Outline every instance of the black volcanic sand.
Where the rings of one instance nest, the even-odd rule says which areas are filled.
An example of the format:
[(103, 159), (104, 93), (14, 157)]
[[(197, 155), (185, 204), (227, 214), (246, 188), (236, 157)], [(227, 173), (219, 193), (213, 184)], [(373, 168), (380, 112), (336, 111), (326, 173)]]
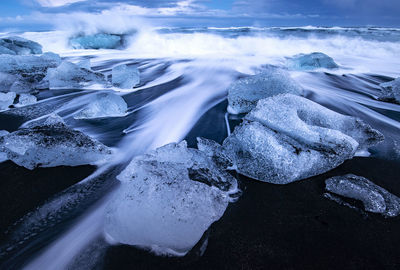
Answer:
[(108, 248), (102, 265), (98, 265), (99, 268), (110, 269), (400, 269), (400, 218), (385, 218), (376, 214), (370, 214), (340, 205), (323, 197), (325, 182), (328, 177), (350, 173), (366, 177), (395, 194), (400, 196), (400, 186), (399, 182), (400, 169), (399, 162), (392, 162), (371, 158), (353, 158), (334, 170), (319, 176), (286, 185), (273, 185), (241, 177), (242, 196), (236, 203), (230, 204), (223, 217), (210, 228), (208, 246), (203, 256), (195, 258), (192, 254), (182, 258), (157, 257), (147, 252), (126, 246), (116, 246)]
[(95, 167), (90, 165), (74, 167), (62, 166), (50, 168), (38, 168), (34, 170), (30, 170), (19, 166), (10, 161), (0, 163), (0, 188), (1, 192), (0, 201), (0, 211), (1, 215), (0, 224), (0, 237), (7, 228), (20, 218), (40, 205), (45, 202), (48, 198), (87, 177), (95, 170)]

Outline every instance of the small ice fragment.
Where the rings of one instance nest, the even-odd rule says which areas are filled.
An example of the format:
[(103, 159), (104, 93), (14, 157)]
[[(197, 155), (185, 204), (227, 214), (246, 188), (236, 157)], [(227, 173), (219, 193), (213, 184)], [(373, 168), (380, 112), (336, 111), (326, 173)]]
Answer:
[(136, 67), (128, 66), (124, 64), (123, 65), (119, 65), (114, 67), (112, 70), (112, 82), (114, 86), (125, 89), (130, 89), (134, 87), (140, 83), (140, 75), (138, 70)]
[(320, 68), (333, 69), (340, 67), (334, 62), (332, 58), (325, 54), (320, 52), (313, 52), (315, 53), (305, 54), (301, 54), (294, 56), (290, 59), (288, 61), (288, 66), (290, 69), (299, 70), (311, 70)]
[(232, 83), (228, 89), (228, 100), (229, 104), (228, 108), (228, 112), (233, 114), (246, 113), (255, 107), (258, 101), (258, 100), (280, 94), (285, 93), (290, 93), (300, 95), (303, 93), (303, 89), (297, 82), (293, 80), (287, 72), (283, 70), (275, 68), (269, 68), (262, 73), (244, 78)]
[(76, 119), (88, 119), (106, 117), (118, 117), (125, 116), (127, 109), (127, 105), (124, 99), (120, 96), (114, 93), (100, 93), (96, 94), (94, 100), (90, 101), (90, 103), (73, 117)]
[(6, 110), (8, 109), (10, 105), (12, 105), (15, 99), (16, 95), (16, 93), (15, 92), (1, 93), (0, 91), (0, 110)]
[(393, 217), (400, 214), (400, 198), (390, 193), (386, 190), (363, 177), (350, 174), (346, 174), (348, 175), (333, 177), (326, 180), (326, 190), (335, 194), (362, 201), (363, 204), (366, 211), (381, 214), (388, 217)]

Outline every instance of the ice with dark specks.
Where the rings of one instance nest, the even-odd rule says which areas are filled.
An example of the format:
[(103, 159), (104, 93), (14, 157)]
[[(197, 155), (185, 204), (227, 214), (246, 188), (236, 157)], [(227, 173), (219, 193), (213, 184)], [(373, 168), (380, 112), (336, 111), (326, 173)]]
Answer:
[(382, 92), (378, 95), (380, 100), (384, 101), (388, 101), (400, 104), (400, 78), (397, 78), (397, 79), (384, 83), (380, 84), (380, 85), (382, 88)]
[(375, 184), (369, 180), (363, 177), (350, 174), (333, 177), (326, 180), (326, 190), (330, 192), (341, 196), (358, 200), (362, 202), (366, 211), (374, 213), (378, 213), (388, 217), (394, 217), (400, 214), (400, 198), (392, 194), (383, 188)]
[(48, 86), (43, 80), (47, 73), (48, 69), (57, 67), (61, 63), (61, 59), (59, 55), (52, 53), (46, 53), (40, 56), (32, 55), (0, 55), (0, 89), (7, 92), (10, 91), (18, 93), (27, 93), (39, 89), (47, 88)]
[(256, 108), (246, 115), (242, 124), (236, 127), (233, 133), (225, 139), (222, 146), (224, 154), (230, 157), (237, 171), (242, 174), (257, 180), (278, 184), (285, 184), (323, 173), (336, 167), (348, 159), (352, 158), (357, 150), (363, 149), (378, 143), (383, 140), (383, 135), (359, 119), (334, 112), (318, 104), (299, 96), (288, 94), (284, 94), (265, 99), (259, 101)]
[(9, 106), (13, 104), (14, 100), (16, 97), (16, 93), (12, 92), (4, 93), (0, 92), (0, 110), (6, 110), (10, 107)]
[(119, 189), (107, 207), (105, 230), (106, 234), (116, 242), (148, 248), (158, 253), (173, 255), (184, 255), (197, 243), (211, 224), (221, 218), (231, 199), (229, 194), (237, 191), (237, 182), (232, 176), (220, 169), (202, 152), (196, 149), (187, 148), (186, 142), (184, 141), (178, 144), (174, 143), (166, 145), (141, 156), (135, 157), (124, 171), (117, 177), (121, 182)]
[(0, 38), (0, 54), (21, 55), (38, 54), (42, 54), (42, 46), (38, 43), (30, 40), (15, 36), (12, 37)]
[(95, 72), (92, 71), (67, 61), (63, 61), (59, 66), (55, 68), (51, 68), (47, 70), (47, 74), (44, 80), (48, 81), (50, 89), (59, 88), (80, 88), (89, 86), (95, 84), (106, 84), (105, 76), (101, 73)]
[(60, 117), (51, 116), (45, 120), (31, 124), (30, 127), (22, 128), (18, 130), (0, 137), (0, 152), (6, 154), (8, 159), (19, 165), (31, 170), (37, 167), (52, 167), (64, 165), (67, 166), (75, 166), (87, 164), (99, 164), (108, 160), (112, 153), (111, 149), (96, 140), (91, 138), (80, 131), (74, 130), (65, 125)]

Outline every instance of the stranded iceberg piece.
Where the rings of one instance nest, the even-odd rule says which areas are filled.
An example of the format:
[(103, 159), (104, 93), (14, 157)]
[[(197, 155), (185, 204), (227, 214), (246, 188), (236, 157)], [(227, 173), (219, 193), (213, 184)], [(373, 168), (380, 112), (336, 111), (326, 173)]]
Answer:
[(278, 184), (285, 184), (320, 174), (338, 166), (346, 160), (352, 158), (357, 150), (373, 145), (383, 140), (383, 135), (360, 120), (352, 117), (339, 114), (302, 97), (289, 94), (285, 94), (261, 100), (258, 104), (244, 119), (243, 123), (237, 127), (231, 135), (223, 142), (223, 150), (225, 155), (230, 156), (238, 172), (249, 177), (263, 181)]
[(19, 37), (8, 37), (6, 38), (1, 38), (0, 41), (0, 54), (22, 55), (35, 54), (41, 54), (42, 52), (42, 46), (38, 43)]
[(83, 109), (76, 115), (73, 117), (76, 119), (86, 119), (106, 117), (116, 117), (125, 116), (127, 109), (127, 105), (124, 99), (120, 96), (116, 94), (112, 93), (99, 93), (95, 95), (95, 100), (92, 101)]
[(8, 109), (10, 105), (12, 105), (16, 96), (16, 93), (13, 92), (3, 93), (0, 92), (0, 111)]
[(37, 102), (37, 98), (35, 96), (28, 94), (20, 94), (18, 99), (18, 103), (14, 106), (19, 107), (30, 105), (33, 104)]
[(121, 36), (119, 35), (107, 34), (96, 34), (94, 35), (82, 36), (71, 38), (70, 41), (71, 46), (75, 49), (116, 49), (122, 46), (123, 41)]
[(92, 71), (74, 64), (67, 61), (63, 61), (57, 68), (52, 68), (48, 69), (47, 74), (44, 80), (48, 81), (50, 88), (78, 88), (87, 86), (96, 83), (103, 84), (106, 82), (103, 74)]
[(400, 104), (400, 78), (398, 78), (392, 81), (380, 84), (380, 85), (383, 89), (384, 90), (380, 93), (379, 98), (380, 100), (392, 102)]
[(19, 165), (32, 170), (36, 167), (53, 167), (63, 165), (70, 166), (74, 166), (86, 164), (95, 164), (107, 160), (112, 152), (108, 147), (80, 132), (69, 128), (63, 123), (60, 117), (51, 116), (40, 126), (31, 125), (30, 127), (17, 130), (0, 138), (0, 152), (5, 153), (10, 160)]
[(311, 70), (319, 68), (334, 69), (339, 67), (334, 61), (332, 58), (325, 54), (318, 52), (313, 52), (315, 53), (307, 54), (299, 54), (288, 60), (288, 67), (292, 69), (299, 70)]
[(363, 204), (366, 211), (377, 213), (390, 217), (396, 216), (400, 214), (400, 199), (367, 179), (356, 175), (349, 174), (344, 176), (333, 177), (326, 180), (326, 190), (333, 193), (346, 197), (362, 201)]
[(144, 155), (135, 157), (124, 171), (117, 177), (121, 182), (121, 186), (107, 208), (105, 227), (105, 233), (115, 241), (126, 244), (145, 247), (160, 253), (176, 255), (184, 255), (199, 241), (203, 234), (213, 222), (217, 221), (223, 214), (230, 200), (228, 194), (236, 190), (237, 186), (236, 180), (226, 173), (219, 170), (216, 166), (205, 154), (198, 150), (187, 148), (185, 140), (179, 144), (171, 143)]
[(18, 93), (24, 93), (29, 92), (35, 89), (40, 89), (48, 87), (48, 85), (44, 84), (42, 80), (46, 75), (48, 69), (57, 67), (61, 62), (61, 58), (56, 54), (50, 53), (46, 53), (41, 56), (22, 56), (0, 55), (0, 89), (3, 91), (12, 91)]
[(303, 91), (301, 86), (291, 78), (287, 72), (283, 70), (275, 68), (269, 68), (265, 71), (263, 73), (241, 79), (233, 83), (228, 89), (228, 100), (229, 104), (228, 108), (228, 112), (235, 114), (243, 113), (247, 113), (256, 106), (258, 100), (280, 94), (285, 93), (290, 93), (300, 95)]
[(124, 64), (125, 65), (119, 65), (113, 68), (112, 71), (112, 82), (114, 86), (125, 89), (130, 89), (139, 84), (140, 82), (140, 75), (138, 70), (136, 67), (128, 66)]

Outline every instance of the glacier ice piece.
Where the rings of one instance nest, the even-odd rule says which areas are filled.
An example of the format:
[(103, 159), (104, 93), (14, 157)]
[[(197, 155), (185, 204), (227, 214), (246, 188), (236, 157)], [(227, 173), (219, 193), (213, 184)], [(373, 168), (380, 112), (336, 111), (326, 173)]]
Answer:
[(91, 63), (90, 59), (84, 59), (80, 61), (77, 64), (75, 64), (81, 68), (88, 69), (86, 70), (91, 70)]
[(122, 46), (123, 41), (121, 36), (120, 35), (108, 34), (95, 34), (93, 35), (79, 36), (70, 39), (70, 45), (75, 49), (116, 49)]
[(383, 101), (388, 101), (400, 104), (400, 78), (396, 78), (396, 79), (389, 82), (383, 83), (379, 85), (383, 88), (383, 90), (379, 95), (379, 99)]
[(334, 62), (332, 58), (325, 54), (320, 52), (312, 52), (314, 53), (306, 54), (301, 54), (293, 56), (292, 58), (288, 60), (288, 66), (290, 69), (299, 70), (311, 70), (320, 68), (333, 69), (340, 67)]
[(360, 200), (363, 204), (366, 211), (374, 213), (378, 213), (388, 217), (393, 217), (400, 214), (400, 198), (390, 193), (386, 190), (363, 177), (350, 174), (333, 177), (326, 180), (326, 190), (332, 193), (345, 197)]
[(15, 92), (1, 93), (0, 91), (0, 110), (4, 110), (8, 109), (10, 105), (12, 105), (16, 97), (16, 93)]
[(256, 106), (258, 100), (279, 94), (286, 93), (290, 93), (300, 95), (303, 93), (302, 87), (290, 77), (289, 73), (281, 69), (271, 67), (262, 73), (244, 78), (232, 83), (228, 89), (228, 100), (229, 104), (228, 108), (228, 112), (235, 114), (243, 113), (247, 113)]
[(74, 116), (75, 119), (87, 119), (107, 117), (116, 117), (125, 116), (127, 109), (127, 105), (124, 99), (120, 96), (114, 93), (100, 93), (96, 94), (95, 99), (92, 101)]
[(114, 86), (125, 89), (130, 89), (134, 87), (140, 83), (140, 76), (139, 72), (137, 68), (132, 66), (128, 66), (124, 64), (116, 66), (112, 68), (112, 82)]
[(135, 157), (124, 171), (117, 177), (121, 182), (119, 189), (107, 207), (105, 227), (105, 232), (112, 240), (121, 243), (149, 248), (160, 253), (175, 255), (184, 255), (200, 240), (203, 234), (213, 222), (217, 221), (223, 214), (230, 200), (228, 194), (237, 189), (237, 184), (235, 179), (224, 171), (220, 171), (214, 163), (203, 153), (196, 149), (187, 148), (186, 142), (184, 141), (178, 144), (174, 143), (166, 145), (144, 155)]
[(91, 85), (97, 83), (102, 84), (106, 83), (104, 75), (100, 73), (94, 72), (85, 68), (82, 68), (77, 65), (67, 61), (63, 61), (58, 67), (54, 68), (48, 68), (46, 77), (42, 80), (48, 81), (50, 88), (79, 88)]
[(42, 54), (42, 46), (38, 43), (30, 40), (15, 36), (11, 37), (3, 38), (0, 39), (0, 54), (22, 55), (35, 54)]
[[(1, 163), (8, 160), (7, 154), (3, 152), (0, 151), (0, 163)], [(5, 130), (0, 130), (0, 138), (8, 134), (9, 134), (9, 132)]]
[(338, 166), (346, 160), (352, 158), (358, 149), (371, 146), (383, 140), (383, 135), (360, 120), (352, 117), (339, 114), (302, 97), (289, 94), (284, 94), (260, 100), (256, 108), (246, 115), (242, 124), (235, 128), (234, 132), (222, 144), (224, 154), (230, 157), (239, 173), (258, 180), (278, 184), (285, 184), (323, 173)]
[(67, 166), (75, 166), (87, 164), (96, 164), (107, 161), (112, 153), (108, 147), (79, 131), (74, 130), (66, 126), (59, 117), (51, 116), (44, 121), (42, 125), (32, 125), (28, 128), (23, 128), (6, 135), (0, 138), (0, 152), (7, 154), (7, 158), (19, 165), (31, 170), (37, 167), (52, 167), (64, 165)]
[(33, 95), (29, 94), (24, 94), (24, 93), (19, 95), (19, 102), (14, 106), (19, 107), (30, 105), (33, 104), (37, 102), (37, 98)]
[(17, 56), (9, 55), (0, 55), (0, 86), (3, 91), (12, 91), (18, 93), (23, 93), (30, 92), (35, 89), (41, 84), (43, 79), (46, 75), (48, 69), (56, 67), (61, 63), (61, 58), (56, 54), (50, 53), (46, 53), (40, 56), (26, 55), (15, 55)]

